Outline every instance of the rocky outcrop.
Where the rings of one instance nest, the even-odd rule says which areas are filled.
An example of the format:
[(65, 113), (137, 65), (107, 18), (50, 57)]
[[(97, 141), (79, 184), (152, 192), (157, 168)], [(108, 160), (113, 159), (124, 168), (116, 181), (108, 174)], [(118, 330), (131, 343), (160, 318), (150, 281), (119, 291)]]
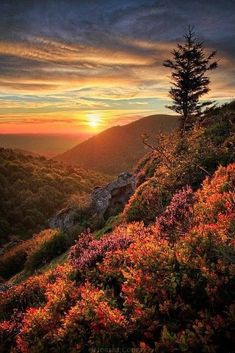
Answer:
[(107, 185), (103, 187), (98, 187), (93, 190), (91, 194), (92, 203), (92, 207), (95, 213), (102, 217), (107, 218), (121, 211), (128, 200), (133, 193), (135, 189), (135, 179), (130, 173), (124, 172), (119, 175), (118, 178)]
[(74, 208), (71, 207), (67, 207), (58, 212), (56, 215), (49, 220), (49, 224), (50, 228), (58, 228), (64, 230), (71, 229), (77, 222), (77, 215), (78, 211)]
[[(92, 191), (91, 196), (91, 202), (89, 210), (87, 211), (88, 223), (89, 225), (89, 219), (93, 220), (96, 218), (100, 220), (105, 220), (112, 216), (117, 214), (122, 211), (126, 203), (134, 192), (136, 184), (135, 179), (130, 173), (124, 172), (119, 175), (116, 180), (113, 181), (103, 187), (97, 187)], [(49, 220), (49, 226), (52, 228), (57, 228), (61, 229), (66, 230), (70, 229), (78, 224), (80, 219), (79, 212), (82, 210), (70, 207), (62, 210)]]

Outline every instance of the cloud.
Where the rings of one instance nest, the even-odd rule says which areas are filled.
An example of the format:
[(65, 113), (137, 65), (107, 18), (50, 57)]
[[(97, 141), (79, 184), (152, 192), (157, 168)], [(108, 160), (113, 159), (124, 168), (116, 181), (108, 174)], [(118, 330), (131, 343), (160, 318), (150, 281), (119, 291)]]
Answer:
[[(1, 119), (12, 116), (17, 120), (28, 125), (41, 120), (42, 124), (52, 124), (51, 117), (47, 122), (41, 114), (52, 114), (56, 125), (58, 114), (81, 114), (81, 120), (84, 113), (95, 110), (109, 114), (105, 120), (108, 125), (150, 112), (166, 112), (165, 105), (169, 99), (168, 92), (170, 85), (169, 71), (162, 67), (162, 63), (170, 54), (177, 41), (181, 40), (182, 35), (189, 23), (195, 24), (199, 35), (208, 47), (217, 49), (221, 57), (219, 69), (211, 75), (211, 90), (208, 97), (214, 99), (230, 99), (234, 97), (235, 77), (234, 73), (235, 49), (234, 43), (235, 25), (233, 18), (235, 3), (231, 0), (206, 1), (156, 0), (82, 0), (78, 1), (50, 0), (46, 2), (33, 0), (9, 1), (1, 0), (0, 6), (0, 107)], [(62, 119), (60, 124), (67, 123)], [(119, 114), (124, 114), (123, 120)]]

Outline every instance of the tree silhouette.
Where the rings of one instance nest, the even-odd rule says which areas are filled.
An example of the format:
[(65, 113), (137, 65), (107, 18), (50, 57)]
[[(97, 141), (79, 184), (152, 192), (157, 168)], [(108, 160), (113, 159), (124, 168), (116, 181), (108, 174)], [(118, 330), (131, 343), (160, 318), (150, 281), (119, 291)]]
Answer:
[(212, 61), (217, 51), (213, 51), (208, 55), (203, 45), (205, 43), (198, 41), (198, 40), (191, 26), (190, 25), (187, 32), (184, 36), (185, 40), (183, 44), (177, 44), (177, 49), (172, 50), (173, 60), (166, 60), (163, 65), (173, 70), (171, 76), (173, 85), (169, 91), (170, 95), (173, 100), (173, 104), (167, 107), (180, 114), (180, 129), (182, 134), (191, 128), (196, 119), (202, 115), (204, 109), (214, 103), (206, 101), (201, 103), (199, 101), (200, 97), (209, 92), (209, 85), (210, 81), (205, 72), (215, 69), (218, 65), (217, 61)]

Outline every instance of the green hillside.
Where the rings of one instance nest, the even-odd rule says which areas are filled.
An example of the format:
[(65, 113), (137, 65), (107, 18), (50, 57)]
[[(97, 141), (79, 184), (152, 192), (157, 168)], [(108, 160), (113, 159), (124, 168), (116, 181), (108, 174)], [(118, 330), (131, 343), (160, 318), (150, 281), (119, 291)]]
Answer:
[(36, 157), (12, 150), (8, 149), (0, 148), (0, 243), (6, 243), (12, 236), (25, 239), (47, 226), (47, 221), (57, 210), (61, 209), (72, 194), (78, 194), (82, 192), (89, 192), (94, 186), (102, 184), (108, 179), (97, 173), (93, 172), (77, 167), (75, 168), (66, 166), (61, 163), (41, 157)]

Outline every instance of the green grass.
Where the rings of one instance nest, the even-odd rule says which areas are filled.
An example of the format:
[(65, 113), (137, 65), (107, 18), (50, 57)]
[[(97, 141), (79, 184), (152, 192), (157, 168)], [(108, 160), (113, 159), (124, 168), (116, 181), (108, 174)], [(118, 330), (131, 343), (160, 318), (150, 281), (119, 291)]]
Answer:
[(58, 256), (48, 263), (43, 266), (39, 269), (33, 272), (31, 271), (24, 270), (18, 273), (7, 281), (6, 283), (10, 285), (15, 285), (19, 284), (27, 279), (31, 276), (33, 275), (46, 273), (46, 272), (54, 269), (59, 265), (61, 265), (67, 261), (68, 257), (69, 250), (66, 251), (66, 252)]
[(103, 235), (112, 231), (114, 227), (120, 223), (120, 213), (119, 215), (113, 216), (108, 219), (103, 228), (99, 229), (99, 230), (94, 232), (95, 237), (99, 238), (98, 239), (103, 236)]

